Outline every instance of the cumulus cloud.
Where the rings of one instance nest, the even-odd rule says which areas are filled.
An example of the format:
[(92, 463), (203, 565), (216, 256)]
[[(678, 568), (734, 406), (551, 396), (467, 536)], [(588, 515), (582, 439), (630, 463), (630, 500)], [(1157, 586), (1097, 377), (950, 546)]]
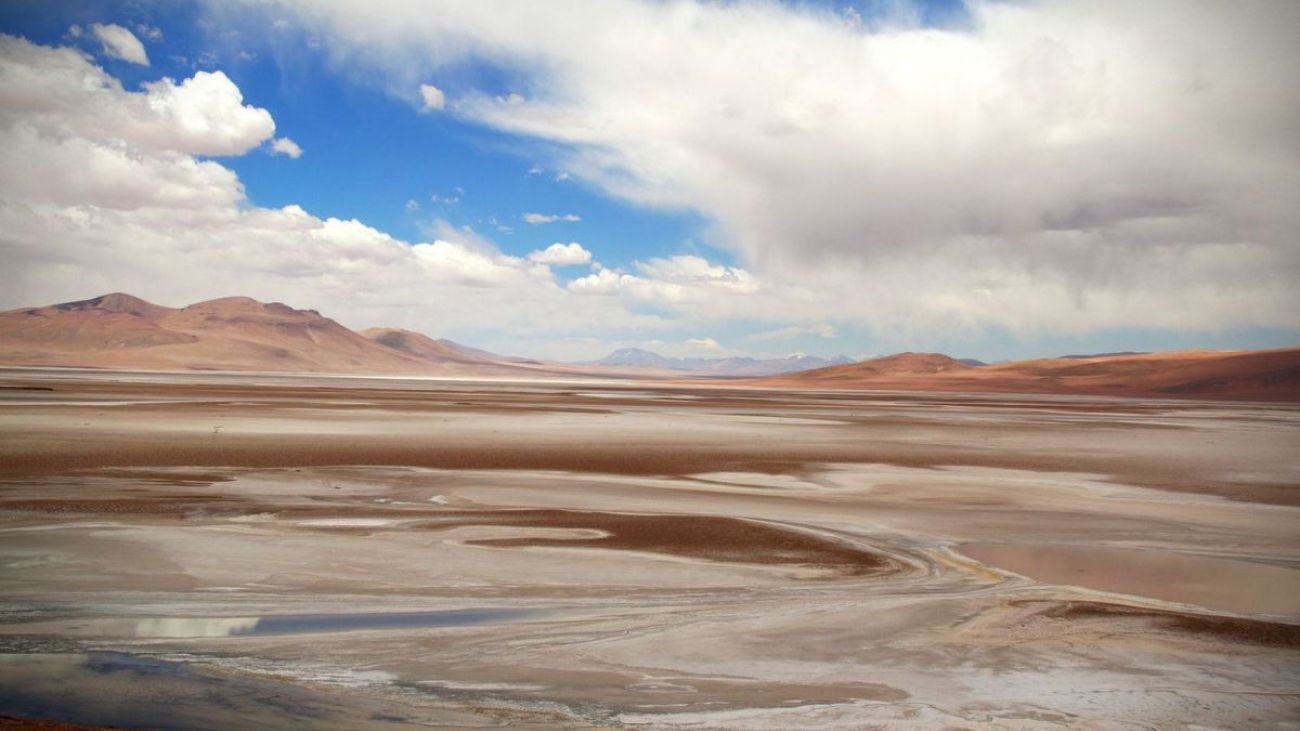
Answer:
[(445, 109), (445, 96), (442, 90), (430, 84), (421, 84), (419, 88), (420, 93), (423, 104), (422, 111), (436, 111)]
[(270, 145), (271, 153), (285, 155), (293, 159), (298, 159), (304, 153), (299, 145), (291, 139), (287, 137), (279, 137), (273, 139)]
[[(359, 19), (342, 0), (304, 0), (291, 4), (332, 33), (334, 42), (388, 72), (416, 64), (434, 68), (480, 57), (527, 77), (528, 96), (466, 95), (458, 113), (494, 128), (557, 144), (557, 169), (638, 204), (696, 211), (716, 224), (714, 244), (730, 248), (773, 295), (785, 286), (792, 299), (756, 303), (895, 330), (998, 328), (1079, 332), (1126, 326), (1197, 329), (1249, 326), (1296, 328), (1291, 312), (1300, 310), (1300, 143), (1293, 110), (1300, 107), (1300, 68), (1291, 62), (1300, 4), (1198, 0), (1047, 0), (1035, 3), (971, 2), (969, 27), (946, 31), (875, 20), (867, 28), (804, 4), (616, 1), (570, 7), (585, 19), (579, 28), (553, 7), (447, 2), (394, 5)], [(643, 272), (601, 272), (575, 283), (575, 290), (671, 294), (675, 288)], [(624, 43), (627, 27), (639, 28), (641, 43)]]
[(116, 24), (93, 23), (90, 30), (101, 43), (103, 52), (110, 57), (140, 65), (149, 66), (149, 61), (142, 42), (128, 29)]
[(167, 78), (145, 84), (143, 93), (127, 93), (119, 82), (72, 49), (48, 49), (11, 36), (0, 36), (0, 122), (50, 141), (74, 144), (80, 139), (108, 148), (123, 149), (116, 141), (129, 141), (133, 147), (153, 153), (175, 153), (183, 155), (235, 155), (256, 147), (272, 135), (276, 126), (267, 110), (243, 104), (242, 93), (223, 72), (200, 72), (178, 84)]
[(583, 265), (592, 262), (592, 254), (576, 242), (564, 243), (556, 242), (543, 250), (533, 251), (528, 256), (529, 260), (543, 264), (565, 266)]
[(537, 225), (551, 223), (559, 221), (566, 222), (577, 222), (582, 221), (580, 217), (574, 214), (547, 214), (532, 212), (523, 214), (523, 218), (528, 224)]
[(264, 109), (243, 105), (242, 92), (222, 71), (208, 72), (201, 71), (177, 85), (169, 78), (145, 85), (147, 106), (156, 117), (160, 132), (173, 137), (169, 142), (176, 151), (190, 154), (221, 155), (240, 154), (256, 146), (273, 134), (275, 126), (270, 114)]

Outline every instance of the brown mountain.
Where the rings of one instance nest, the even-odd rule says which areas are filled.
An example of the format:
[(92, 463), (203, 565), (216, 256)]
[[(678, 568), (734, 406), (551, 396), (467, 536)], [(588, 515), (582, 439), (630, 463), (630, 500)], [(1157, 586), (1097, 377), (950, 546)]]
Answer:
[(760, 385), (792, 387), (1105, 395), (1300, 401), (1300, 347), (1262, 351), (1181, 351), (1160, 353), (1078, 356), (1020, 361), (974, 368), (940, 355), (907, 353), (852, 364), (814, 370), (753, 382)]
[(157, 322), (174, 310), (155, 305), (125, 294), (110, 294), (90, 300), (60, 304), (47, 307), (0, 312), (0, 352), (7, 363), (41, 362), (49, 354), (68, 354), (195, 342), (194, 336), (164, 328)]
[(386, 348), (418, 359), (423, 363), (432, 365), (437, 372), (452, 375), (461, 374), (478, 376), (534, 378), (544, 375), (567, 375), (564, 370), (552, 367), (530, 368), (529, 365), (543, 365), (533, 361), (500, 355), (460, 344), (447, 339), (434, 339), (421, 333), (398, 328), (371, 328), (359, 332), (368, 340)]
[[(263, 303), (247, 297), (218, 298), (177, 309), (155, 305), (129, 295), (115, 293), (84, 301), (0, 312), (0, 363), (15, 365), (50, 365), (131, 368), (451, 375), (508, 374), (533, 375), (523, 369), (467, 356), (442, 359), (376, 342), (312, 310), (300, 310), (281, 303)], [(405, 341), (436, 341), (411, 332)]]
[(371, 341), (392, 349), (432, 363), (456, 363), (477, 364), (500, 363), (510, 359), (467, 347), (446, 339), (434, 339), (426, 335), (405, 329), (381, 327), (363, 330), (359, 333)]
[(803, 371), (791, 375), (792, 378), (809, 381), (850, 381), (902, 376), (925, 376), (966, 371), (974, 367), (943, 354), (907, 352), (851, 363)]

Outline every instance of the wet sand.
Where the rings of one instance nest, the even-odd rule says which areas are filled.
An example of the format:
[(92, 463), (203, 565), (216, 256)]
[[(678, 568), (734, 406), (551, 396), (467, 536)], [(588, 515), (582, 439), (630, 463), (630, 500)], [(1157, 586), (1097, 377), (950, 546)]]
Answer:
[(129, 728), (626, 728), (1280, 728), (1300, 715), (1300, 408), (1287, 405), (953, 394), (800, 392), (636, 384), (468, 382), (206, 374), (143, 374), (9, 369), (0, 377), (0, 715)]
[(1000, 569), (1017, 572), (1043, 583), (1080, 586), (1101, 591), (1139, 595), (1233, 612), (1252, 612), (1300, 616), (1300, 585), (1293, 568), (1258, 562), (1190, 555), (1170, 551), (1041, 544), (971, 543), (958, 546), (960, 553)]

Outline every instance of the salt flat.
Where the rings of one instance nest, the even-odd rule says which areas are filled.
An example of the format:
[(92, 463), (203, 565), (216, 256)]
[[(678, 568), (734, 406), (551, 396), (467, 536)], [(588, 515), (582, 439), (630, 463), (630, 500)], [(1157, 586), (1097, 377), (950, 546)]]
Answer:
[(0, 713), (127, 727), (518, 728), (1198, 728), (1287, 727), (1300, 712), (1300, 406), (1076, 397), (804, 391), (598, 383), (486, 382), (9, 369), (0, 374)]

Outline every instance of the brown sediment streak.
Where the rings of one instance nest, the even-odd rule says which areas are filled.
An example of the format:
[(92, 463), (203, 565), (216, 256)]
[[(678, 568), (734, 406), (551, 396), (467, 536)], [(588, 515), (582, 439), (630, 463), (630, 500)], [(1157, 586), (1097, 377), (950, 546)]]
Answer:
[(1150, 627), (1161, 631), (1206, 636), (1239, 643), (1284, 648), (1300, 648), (1300, 625), (1249, 618), (1215, 615), (1205, 615), (1100, 602), (1080, 601), (1020, 600), (1011, 602), (1013, 606), (1031, 608), (1042, 605), (1037, 615), (1046, 618), (1070, 621), (1085, 621), (1094, 619), (1115, 620), (1131, 619), (1142, 621)]
[(166, 515), (189, 513), (198, 510), (221, 509), (243, 504), (243, 501), (230, 501), (218, 496), (180, 495), (156, 495), (151, 497), (133, 498), (114, 497), (94, 498), (46, 498), (11, 500), (0, 500), (0, 510), (51, 513)]
[(796, 566), (814, 566), (830, 569), (847, 576), (879, 575), (899, 571), (902, 565), (888, 557), (810, 534), (778, 528), (767, 524), (732, 518), (688, 515), (665, 515), (553, 510), (507, 510), (459, 513), (446, 519), (422, 524), (428, 528), (444, 529), (472, 526), (499, 526), (596, 530), (607, 534), (597, 538), (565, 538), (527, 537), (471, 540), (469, 544), (500, 547), (575, 547), (639, 551), (726, 562)]

